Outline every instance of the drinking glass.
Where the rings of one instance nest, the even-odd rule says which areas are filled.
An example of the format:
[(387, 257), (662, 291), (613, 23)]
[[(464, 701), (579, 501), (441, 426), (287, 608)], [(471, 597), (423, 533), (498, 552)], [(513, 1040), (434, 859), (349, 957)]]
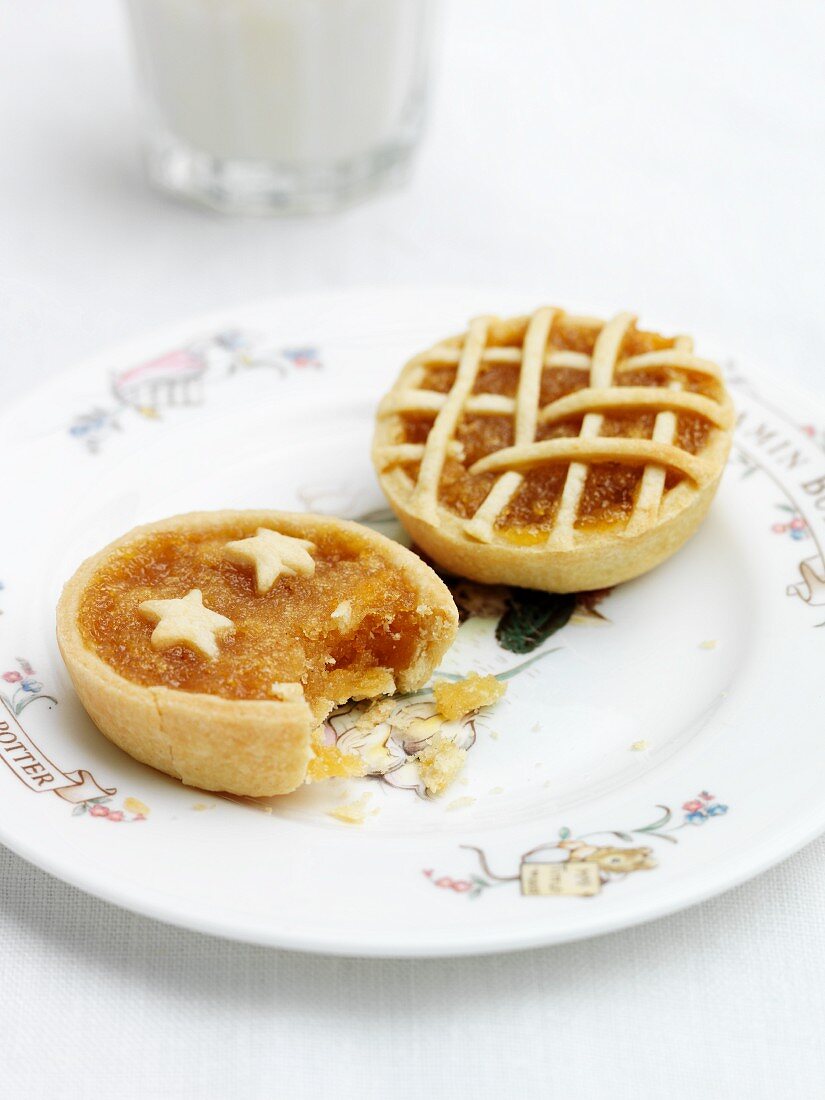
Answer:
[(141, 91), (145, 163), (149, 178), (159, 188), (227, 212), (316, 212), (333, 210), (406, 177), (424, 120), (436, 0), (126, 0)]

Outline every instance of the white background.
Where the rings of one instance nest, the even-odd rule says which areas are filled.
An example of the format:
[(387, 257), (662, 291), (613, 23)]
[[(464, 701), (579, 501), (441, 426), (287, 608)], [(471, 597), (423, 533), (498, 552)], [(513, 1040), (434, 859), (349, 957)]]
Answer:
[[(132, 88), (120, 10), (111, 0), (35, 0), (4, 6), (0, 20), (0, 374), (6, 401), (100, 347), (191, 314), (286, 290), (450, 282), (533, 287), (538, 298), (592, 313), (630, 307), (653, 327), (666, 322), (718, 342), (736, 354), (821, 391), (825, 334), (825, 8), (815, 2), (631, 2), (571, 4), (558, 0), (447, 0), (432, 121), (412, 186), (340, 216), (309, 221), (222, 220), (148, 193), (137, 167)], [(368, 962), (311, 958), (233, 944), (162, 926), (94, 901), (0, 850), (0, 1003), (3, 1049), (0, 1092), (9, 1097), (357, 1097), (495, 1097), (633, 1098), (815, 1096), (825, 1089), (825, 841), (820, 841), (769, 874), (701, 908), (600, 940), (513, 956), (449, 962)], [(25, 486), (25, 470), (5, 470), (7, 520)]]

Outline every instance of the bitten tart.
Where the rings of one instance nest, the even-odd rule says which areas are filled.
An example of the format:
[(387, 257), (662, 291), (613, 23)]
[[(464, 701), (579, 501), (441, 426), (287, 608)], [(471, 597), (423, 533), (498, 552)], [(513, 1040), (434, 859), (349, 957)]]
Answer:
[(304, 783), (312, 754), (313, 734), (336, 704), (421, 687), (429, 678), (457, 631), (457, 611), (447, 588), (427, 565), (405, 548), (361, 525), (328, 517), (267, 511), (223, 511), (183, 515), (137, 528), (85, 562), (65, 587), (57, 612), (58, 643), (80, 699), (100, 731), (132, 756), (193, 786), (251, 796), (284, 794)]
[(472, 321), (466, 333), (444, 340), (410, 360), (379, 408), (373, 455), (381, 484), (395, 512), (419, 547), (444, 569), (473, 580), (561, 592), (591, 590), (611, 586), (644, 573), (674, 553), (698, 528), (716, 491), (731, 444), (734, 412), (717, 364), (694, 355), (692, 339), (639, 330), (633, 315), (623, 312), (607, 322), (544, 306), (530, 316), (505, 319), (483, 316)]

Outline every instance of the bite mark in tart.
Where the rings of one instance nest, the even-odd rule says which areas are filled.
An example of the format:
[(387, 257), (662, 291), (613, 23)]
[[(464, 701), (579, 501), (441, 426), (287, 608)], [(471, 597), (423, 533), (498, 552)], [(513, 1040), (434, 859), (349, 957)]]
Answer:
[(695, 355), (689, 336), (667, 337), (637, 329), (634, 316), (623, 313), (606, 322), (543, 306), (528, 318), (475, 318), (466, 334), (445, 340), (410, 360), (379, 408), (373, 455), (379, 478), (393, 508), (417, 544), (442, 567), (473, 580), (564, 592), (608, 587), (647, 571), (676, 551), (700, 524), (718, 485), (732, 440), (733, 410), (717, 365)]
[(283, 794), (303, 784), (312, 754), (313, 733), (334, 706), (349, 700), (418, 689), (426, 682), (456, 634), (457, 612), (448, 591), (434, 572), (409, 550), (362, 526), (328, 517), (261, 511), (182, 515), (134, 530), (84, 563), (66, 586), (58, 607), (58, 642), (81, 701), (104, 734), (136, 758), (194, 786), (252, 796)]

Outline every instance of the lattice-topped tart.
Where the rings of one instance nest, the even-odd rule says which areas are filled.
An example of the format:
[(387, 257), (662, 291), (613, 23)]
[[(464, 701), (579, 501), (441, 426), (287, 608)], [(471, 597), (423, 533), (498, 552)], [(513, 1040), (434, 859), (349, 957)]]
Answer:
[(275, 795), (293, 790), (304, 781), (312, 758), (313, 733), (337, 703), (421, 688), (456, 635), (457, 611), (446, 586), (416, 555), (364, 526), (328, 517), (271, 512), (223, 512), (183, 515), (134, 530), (84, 563), (66, 586), (58, 608), (58, 641), (80, 699), (102, 732), (132, 756), (194, 786), (249, 795)]
[(623, 313), (606, 322), (544, 307), (530, 316), (503, 320), (486, 316), (473, 320), (465, 334), (445, 340), (410, 360), (379, 408), (373, 458), (389, 501), (416, 543), (444, 568), (472, 579), (563, 592), (606, 587), (644, 573), (675, 552), (698, 527), (717, 488), (732, 440), (733, 410), (717, 365), (693, 354), (693, 341), (684, 335), (670, 338), (637, 329), (633, 315)]

